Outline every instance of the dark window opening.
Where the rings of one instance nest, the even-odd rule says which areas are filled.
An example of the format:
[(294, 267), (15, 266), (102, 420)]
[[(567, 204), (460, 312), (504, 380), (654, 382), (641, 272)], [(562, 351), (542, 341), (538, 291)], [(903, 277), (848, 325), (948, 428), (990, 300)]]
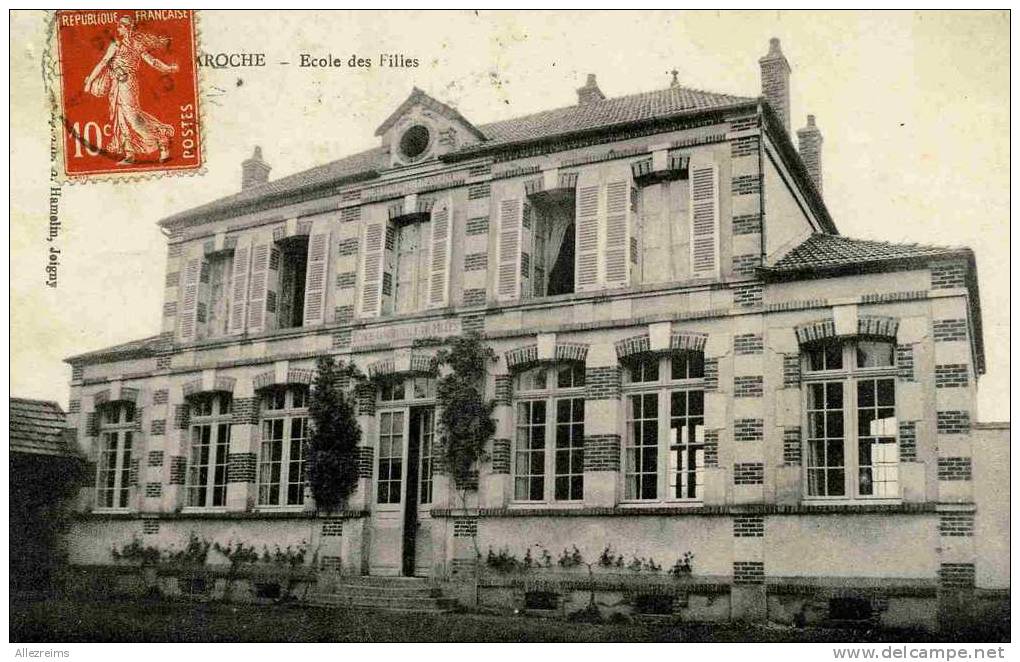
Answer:
[(844, 621), (866, 621), (872, 618), (873, 614), (873, 607), (871, 602), (868, 598), (852, 597), (843, 597), (829, 599), (829, 617), (831, 620)]
[(558, 593), (550, 591), (530, 591), (525, 594), (525, 608), (539, 610), (554, 610), (558, 608), (559, 604), (559, 597)]
[(674, 599), (672, 595), (655, 593), (641, 594), (634, 597), (634, 611), (639, 614), (660, 615), (671, 615), (674, 611)]
[(271, 599), (275, 600), (280, 598), (282, 594), (282, 589), (280, 583), (276, 582), (272, 582), (264, 583), (258, 582), (254, 584), (257, 599)]
[(303, 323), (308, 244), (308, 239), (305, 235), (278, 242), (277, 246), (280, 252), (280, 267), (277, 299), (277, 328), (301, 327)]
[(530, 269), (525, 270), (525, 276), (530, 278), (531, 282), (525, 290), (535, 297), (552, 296), (573, 293), (575, 289), (575, 196), (573, 189), (555, 189), (530, 196), (526, 210), (525, 228), (531, 228)]

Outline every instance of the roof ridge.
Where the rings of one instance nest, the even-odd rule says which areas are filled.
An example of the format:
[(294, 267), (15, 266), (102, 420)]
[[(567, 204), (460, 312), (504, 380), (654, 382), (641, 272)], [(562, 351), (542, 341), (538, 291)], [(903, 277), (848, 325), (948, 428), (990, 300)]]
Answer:
[(939, 250), (963, 250), (969, 248), (961, 245), (954, 246), (950, 245), (930, 244), (918, 242), (901, 242), (884, 239), (874, 239), (855, 237), (851, 237), (844, 235), (832, 235), (825, 233), (815, 233), (812, 237), (822, 235), (854, 242), (865, 242), (893, 246), (907, 246)]

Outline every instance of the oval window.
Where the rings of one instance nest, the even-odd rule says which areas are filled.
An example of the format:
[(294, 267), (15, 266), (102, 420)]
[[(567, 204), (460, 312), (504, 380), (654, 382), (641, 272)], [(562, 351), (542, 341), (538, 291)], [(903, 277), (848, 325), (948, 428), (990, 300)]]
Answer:
[(420, 125), (416, 125), (407, 130), (400, 139), (400, 151), (402, 155), (410, 159), (414, 159), (419, 157), (425, 152), (429, 145), (430, 137), (430, 131), (424, 126)]

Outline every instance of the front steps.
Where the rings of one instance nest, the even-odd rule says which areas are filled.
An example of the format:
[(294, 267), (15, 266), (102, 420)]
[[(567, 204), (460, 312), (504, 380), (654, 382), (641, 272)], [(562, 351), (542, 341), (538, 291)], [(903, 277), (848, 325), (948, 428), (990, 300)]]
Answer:
[(328, 586), (318, 588), (308, 594), (306, 599), (310, 604), (326, 607), (345, 607), (391, 611), (396, 612), (431, 613), (443, 613), (451, 611), (455, 601), (443, 597), (441, 590), (422, 578), (396, 577), (372, 577), (368, 576), (348, 577), (342, 576)]

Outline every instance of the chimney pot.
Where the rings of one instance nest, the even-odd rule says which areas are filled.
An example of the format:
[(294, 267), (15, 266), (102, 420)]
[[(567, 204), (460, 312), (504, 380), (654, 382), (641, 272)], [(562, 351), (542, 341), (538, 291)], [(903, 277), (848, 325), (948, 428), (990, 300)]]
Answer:
[(806, 169), (814, 183), (819, 194), (822, 194), (823, 184), (822, 161), (822, 151), (823, 137), (816, 124), (814, 115), (807, 115), (807, 125), (797, 131), (799, 153)]
[(263, 159), (261, 147), (255, 145), (252, 157), (242, 162), (242, 176), (241, 189), (244, 190), (256, 186), (267, 183), (269, 179), (270, 167)]
[(790, 134), (790, 69), (789, 64), (781, 50), (779, 38), (771, 38), (768, 54), (759, 59), (761, 75), (761, 87), (763, 96), (782, 123), (787, 133)]
[(577, 90), (578, 98), (578, 104), (583, 105), (599, 101), (604, 100), (605, 96), (598, 87), (595, 74), (588, 74), (585, 85)]

